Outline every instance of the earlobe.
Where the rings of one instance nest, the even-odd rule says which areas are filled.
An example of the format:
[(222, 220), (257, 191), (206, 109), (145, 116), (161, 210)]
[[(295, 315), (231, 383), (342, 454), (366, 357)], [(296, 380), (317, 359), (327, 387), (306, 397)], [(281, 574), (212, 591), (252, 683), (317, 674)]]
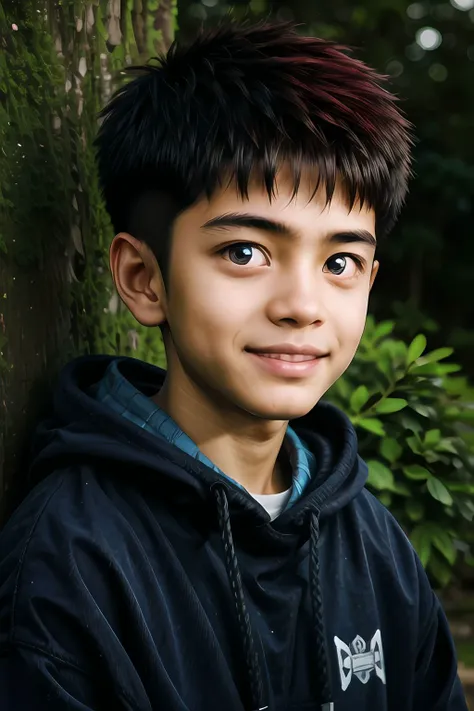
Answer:
[(114, 282), (121, 299), (139, 323), (145, 326), (155, 326), (163, 324), (166, 320), (165, 305), (165, 291), (160, 269), (153, 254), (148, 246), (128, 233), (119, 233), (112, 242), (110, 249), (110, 266)]
[(380, 264), (377, 260), (374, 260), (372, 267), (372, 272), (371, 272), (369, 289), (371, 290), (378, 272)]

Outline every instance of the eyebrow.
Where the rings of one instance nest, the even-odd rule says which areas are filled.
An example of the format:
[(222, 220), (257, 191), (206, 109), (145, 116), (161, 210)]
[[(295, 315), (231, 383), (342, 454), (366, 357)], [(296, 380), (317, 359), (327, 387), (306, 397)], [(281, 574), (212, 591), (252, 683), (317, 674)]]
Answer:
[[(277, 235), (292, 239), (300, 238), (300, 233), (289, 225), (283, 222), (255, 215), (244, 213), (227, 213), (211, 219), (202, 225), (202, 229), (221, 229), (229, 227), (256, 229), (270, 234)], [(377, 245), (376, 237), (370, 232), (366, 230), (350, 230), (327, 234), (326, 242), (334, 244), (363, 243), (375, 248)]]

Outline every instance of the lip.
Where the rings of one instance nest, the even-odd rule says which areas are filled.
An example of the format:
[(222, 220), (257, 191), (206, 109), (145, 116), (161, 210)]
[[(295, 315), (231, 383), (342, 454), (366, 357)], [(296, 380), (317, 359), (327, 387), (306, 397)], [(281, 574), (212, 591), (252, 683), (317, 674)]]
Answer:
[[(314, 356), (308, 360), (300, 361), (289, 361), (280, 359), (276, 357), (267, 357), (264, 352), (258, 352), (247, 350), (248, 355), (263, 369), (268, 373), (281, 377), (290, 378), (304, 378), (309, 376), (317, 369), (328, 354), (314, 355), (314, 348), (312, 353), (303, 353), (300, 348), (296, 353), (285, 353), (285, 355), (299, 355)], [(280, 350), (274, 355), (283, 354)], [(265, 353), (270, 354), (268, 350)]]
[(247, 348), (246, 351), (250, 353), (258, 355), (271, 354), (278, 354), (312, 356), (316, 358), (321, 358), (327, 356), (328, 352), (311, 345), (298, 345), (286, 343), (263, 347), (253, 348)]

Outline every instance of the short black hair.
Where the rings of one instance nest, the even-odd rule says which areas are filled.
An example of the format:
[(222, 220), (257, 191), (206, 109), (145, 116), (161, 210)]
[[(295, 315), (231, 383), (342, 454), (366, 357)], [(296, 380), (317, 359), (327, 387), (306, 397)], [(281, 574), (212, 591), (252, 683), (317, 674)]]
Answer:
[[(102, 121), (96, 141), (100, 183), (115, 232), (126, 231), (146, 242), (155, 253), (165, 278), (172, 222), (177, 215), (205, 195), (211, 196), (228, 174), (234, 179), (241, 196), (247, 196), (249, 181), (256, 170), (272, 199), (276, 174), (283, 162), (287, 162), (293, 172), (295, 195), (298, 189), (302, 170), (306, 165), (315, 170), (315, 191), (322, 185), (330, 202), (338, 176), (342, 181), (351, 208), (357, 200), (375, 210), (377, 234), (385, 234), (393, 227), (405, 199), (410, 172), (411, 126), (397, 105), (397, 98), (384, 87), (385, 78), (351, 55), (350, 51), (330, 41), (300, 35), (296, 24), (289, 22), (236, 23), (229, 19), (215, 29), (202, 30), (190, 44), (173, 43), (168, 52), (145, 65), (126, 69), (134, 78), (119, 89), (101, 113)], [(147, 204), (146, 195), (155, 197)]]

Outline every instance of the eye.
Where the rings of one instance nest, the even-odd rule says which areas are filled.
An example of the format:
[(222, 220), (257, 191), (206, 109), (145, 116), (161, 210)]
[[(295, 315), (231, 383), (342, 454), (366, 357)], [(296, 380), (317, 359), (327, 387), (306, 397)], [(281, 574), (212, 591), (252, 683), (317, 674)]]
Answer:
[(255, 266), (255, 267), (268, 265), (268, 260), (262, 248), (252, 243), (243, 242), (245, 243), (237, 243), (227, 246), (219, 251), (219, 254), (224, 255), (227, 260), (238, 266)]
[(357, 273), (363, 271), (363, 265), (361, 260), (354, 255), (344, 254), (337, 254), (330, 257), (326, 262), (322, 271), (326, 271), (336, 276), (340, 276), (344, 278), (350, 278), (356, 276)]

